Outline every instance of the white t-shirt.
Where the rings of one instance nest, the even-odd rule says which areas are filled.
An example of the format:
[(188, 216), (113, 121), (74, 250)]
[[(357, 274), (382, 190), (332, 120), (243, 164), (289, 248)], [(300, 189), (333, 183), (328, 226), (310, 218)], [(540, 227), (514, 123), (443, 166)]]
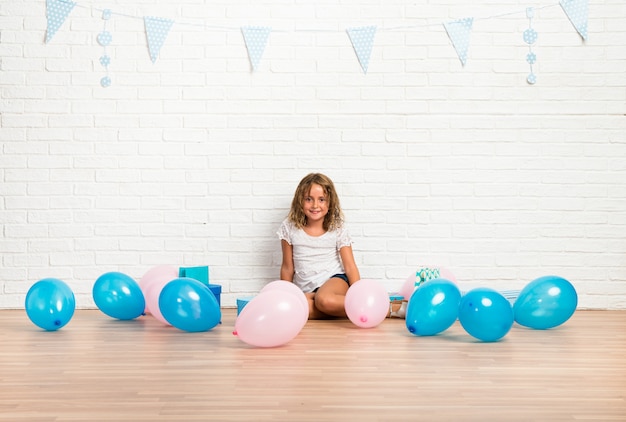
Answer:
[(282, 223), (277, 233), (279, 239), (287, 241), (292, 247), (295, 274), (293, 282), (304, 292), (312, 292), (335, 274), (344, 273), (339, 251), (342, 247), (351, 246), (352, 241), (347, 229), (343, 226), (319, 236), (310, 236), (304, 230), (297, 228), (293, 222), (285, 219)]

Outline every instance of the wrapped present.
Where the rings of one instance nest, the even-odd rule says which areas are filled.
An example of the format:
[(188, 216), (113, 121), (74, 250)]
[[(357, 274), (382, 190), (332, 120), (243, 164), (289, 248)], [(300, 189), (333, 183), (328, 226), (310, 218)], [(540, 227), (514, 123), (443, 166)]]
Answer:
[(416, 273), (415, 287), (418, 287), (425, 282), (430, 280), (435, 279), (440, 277), (440, 268), (432, 268), (424, 267), (417, 270)]
[(179, 277), (186, 277), (195, 279), (205, 284), (209, 284), (209, 266), (199, 266), (195, 267), (179, 267)]

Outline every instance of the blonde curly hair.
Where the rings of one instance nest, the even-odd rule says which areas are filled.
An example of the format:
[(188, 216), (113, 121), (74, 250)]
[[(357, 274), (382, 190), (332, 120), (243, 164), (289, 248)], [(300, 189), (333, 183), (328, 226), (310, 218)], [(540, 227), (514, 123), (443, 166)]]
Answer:
[(308, 196), (312, 185), (316, 184), (322, 187), (328, 201), (328, 212), (325, 217), (323, 223), (324, 230), (329, 231), (339, 228), (343, 222), (343, 213), (340, 206), (340, 201), (333, 183), (331, 179), (325, 175), (320, 173), (310, 173), (303, 178), (298, 185), (294, 194), (288, 218), (291, 221), (299, 228), (303, 228), (308, 222), (303, 210), (303, 204), (306, 196)]

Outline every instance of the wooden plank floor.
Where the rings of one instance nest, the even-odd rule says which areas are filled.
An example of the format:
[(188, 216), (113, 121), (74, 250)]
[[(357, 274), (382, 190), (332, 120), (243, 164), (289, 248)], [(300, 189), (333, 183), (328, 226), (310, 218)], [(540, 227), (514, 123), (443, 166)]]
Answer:
[(360, 329), (348, 321), (309, 321), (297, 338), (282, 347), (270, 349), (253, 348), (232, 335), (236, 310), (223, 310), (223, 323), (207, 333), (188, 333), (163, 325), (149, 316), (132, 321), (115, 321), (98, 311), (78, 310), (68, 325), (56, 332), (45, 332), (32, 325), (23, 310), (0, 311), (0, 419), (14, 421), (195, 421), (199, 420), (234, 421), (418, 421), (450, 420), (471, 421), (626, 420), (626, 311), (577, 311), (565, 325), (549, 331), (537, 331), (515, 326), (500, 343), (480, 343), (468, 335), (458, 323), (441, 335), (433, 337), (415, 337), (406, 330), (403, 320), (387, 320), (374, 329)]

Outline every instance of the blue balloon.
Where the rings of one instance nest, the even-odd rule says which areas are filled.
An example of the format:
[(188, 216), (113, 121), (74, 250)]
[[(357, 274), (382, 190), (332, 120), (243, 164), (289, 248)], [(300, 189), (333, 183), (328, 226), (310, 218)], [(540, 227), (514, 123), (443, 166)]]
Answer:
[(28, 317), (35, 325), (48, 331), (55, 331), (66, 325), (72, 319), (75, 309), (75, 298), (71, 289), (67, 284), (60, 280), (52, 278), (47, 278), (39, 281), (32, 285), (26, 296), (25, 303), (25, 309)]
[(461, 294), (457, 286), (453, 282), (440, 278), (427, 281), (414, 291), (408, 303), (405, 319), (406, 326), (409, 332), (415, 335), (424, 336), (428, 336), (437, 334), (446, 330), (456, 321), (458, 314), (458, 308), (461, 297)]
[(221, 317), (221, 310), (216, 298), (207, 285), (197, 280), (183, 277), (175, 279), (167, 283), (163, 288), (159, 296), (159, 308), (165, 320), (175, 327), (183, 331), (196, 332), (207, 331), (219, 324)]
[(130, 320), (138, 317), (144, 313), (145, 309), (145, 299), (140, 287), (137, 282), (128, 275), (118, 272), (109, 272), (100, 276), (95, 282), (92, 291), (92, 295), (96, 305), (102, 312), (111, 317), (122, 320)]
[(514, 304), (514, 309), (515, 321), (520, 325), (536, 329), (549, 329), (560, 325), (567, 321), (573, 314), (577, 308), (578, 299), (576, 291), (572, 284), (567, 280), (561, 277), (551, 275), (541, 277), (534, 280), (523, 288)]
[(510, 330), (513, 324), (514, 320), (513, 310), (509, 301), (501, 293), (489, 288), (475, 288), (466, 293), (461, 300), (459, 307), (459, 320), (463, 328), (472, 336), (480, 340), (487, 342), (492, 342), (497, 341), (504, 337)]

